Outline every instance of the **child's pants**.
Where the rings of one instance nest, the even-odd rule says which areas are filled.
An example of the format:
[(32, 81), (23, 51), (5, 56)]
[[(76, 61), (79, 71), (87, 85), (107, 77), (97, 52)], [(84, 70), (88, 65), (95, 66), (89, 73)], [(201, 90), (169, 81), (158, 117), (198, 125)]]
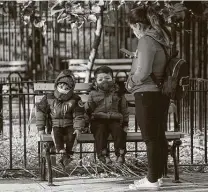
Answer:
[(112, 135), (114, 141), (114, 145), (115, 151), (116, 156), (123, 155), (125, 155), (124, 154), (126, 150), (126, 131), (125, 133), (120, 123), (120, 121), (112, 120), (102, 120), (98, 119), (100, 120), (95, 120), (91, 122), (91, 132), (93, 133), (95, 140), (96, 152), (98, 156), (98, 158), (103, 155), (110, 155), (108, 154), (109, 152), (107, 146), (107, 140), (110, 134)]
[[(76, 135), (72, 133), (74, 132), (73, 126), (69, 126), (71, 127), (53, 127), (53, 133), (52, 131), (54, 143), (57, 151), (58, 153), (61, 150), (66, 150), (66, 152), (68, 155), (72, 155), (73, 153), (72, 149), (73, 147)], [(66, 144), (66, 149), (65, 149), (64, 144)]]

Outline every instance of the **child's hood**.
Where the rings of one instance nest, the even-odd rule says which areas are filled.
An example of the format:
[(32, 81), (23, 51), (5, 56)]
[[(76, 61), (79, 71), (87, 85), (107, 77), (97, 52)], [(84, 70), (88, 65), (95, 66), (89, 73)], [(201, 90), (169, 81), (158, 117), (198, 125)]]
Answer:
[(63, 70), (65, 71), (61, 71), (59, 75), (57, 77), (55, 81), (55, 88), (56, 88), (58, 83), (62, 82), (68, 84), (70, 88), (71, 87), (74, 87), (75, 85), (75, 78), (73, 74), (70, 70)]

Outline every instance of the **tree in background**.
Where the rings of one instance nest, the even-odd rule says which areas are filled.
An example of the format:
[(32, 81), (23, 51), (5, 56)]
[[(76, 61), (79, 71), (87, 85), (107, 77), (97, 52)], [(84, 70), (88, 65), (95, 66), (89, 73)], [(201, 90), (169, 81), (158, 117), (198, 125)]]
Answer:
[[(171, 27), (177, 28), (180, 22), (184, 21), (188, 16), (193, 15), (197, 17), (201, 17), (206, 19), (208, 14), (208, 3), (203, 1), (199, 2), (185, 1), (157, 1), (159, 0), (151, 1), (128, 1), (122, 0), (118, 1), (110, 0), (87, 0), (83, 1), (71, 0), (64, 1), (60, 0), (50, 1), (47, 4), (52, 16), (53, 15), (56, 15), (57, 21), (59, 24), (65, 20), (70, 23), (71, 27), (72, 28), (76, 27), (81, 28), (84, 22), (92, 22), (96, 23), (94, 43), (90, 52), (88, 62), (86, 66), (86, 77), (85, 82), (89, 82), (93, 65), (101, 39), (103, 24), (104, 15), (108, 13), (113, 10), (118, 9), (122, 6), (124, 6), (127, 13), (130, 9), (136, 5), (139, 6), (144, 6), (146, 5), (153, 6), (164, 19), (167, 25)], [(41, 14), (37, 7), (37, 1), (15, 1), (21, 4), (22, 6), (21, 12), (24, 23), (26, 25), (31, 22), (35, 28), (40, 28), (44, 36), (46, 33), (46, 21), (41, 18)], [(11, 14), (11, 10), (12, 6), (9, 6), (10, 10), (6, 11), (4, 5), (4, 1), (0, 5), (0, 11), (4, 14), (7, 12)]]

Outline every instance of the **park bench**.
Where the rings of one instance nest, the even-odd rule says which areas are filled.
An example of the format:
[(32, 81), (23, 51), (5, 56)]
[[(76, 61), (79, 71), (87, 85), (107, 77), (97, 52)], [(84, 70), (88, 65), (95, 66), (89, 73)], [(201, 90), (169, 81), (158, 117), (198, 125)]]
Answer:
[[(0, 61), (0, 82), (5, 82), (9, 80), (12, 81), (20, 81), (20, 77), (24, 77), (26, 75), (27, 67), (28, 66), (26, 61)], [(9, 78), (11, 79), (8, 79)]]
[[(111, 67), (113, 71), (114, 75), (114, 77), (118, 77), (116, 78), (120, 80), (118, 81), (126, 81), (129, 70), (130, 71), (132, 63), (132, 59), (128, 59), (124, 58), (125, 59), (95, 59), (94, 64), (92, 70), (92, 72), (97, 68), (104, 65), (107, 65)], [(69, 60), (65, 60), (63, 61), (68, 63), (68, 69), (69, 69), (74, 72), (75, 78), (76, 76), (79, 81), (79, 82), (83, 82), (86, 76), (86, 70), (88, 70), (90, 69), (87, 69), (87, 65), (86, 65), (88, 61), (87, 59), (71, 59)], [(91, 75), (92, 79), (93, 77), (93, 72)]]
[[(50, 154), (55, 154), (50, 152), (50, 143), (52, 142), (52, 138), (50, 134), (45, 134), (40, 137), (39, 144), (39, 154), (41, 158), (41, 161), (40, 165), (41, 169), (41, 178), (42, 180), (46, 180), (46, 162), (48, 165), (48, 181), (49, 185), (52, 185), (52, 170)], [(178, 154), (179, 154), (177, 150), (181, 143), (181, 138), (185, 135), (181, 132), (171, 131), (167, 131), (166, 134), (167, 140), (172, 143), (172, 144), (169, 149), (169, 153), (173, 158), (175, 174), (175, 182), (179, 182), (178, 161)], [(37, 95), (35, 97), (35, 103), (37, 104), (41, 99), (44, 95), (45, 93), (50, 92), (54, 90), (54, 84), (52, 83), (34, 83), (34, 90)], [(83, 102), (86, 102), (88, 97), (88, 93), (90, 85), (89, 83), (77, 83), (75, 87), (75, 92), (80, 93), (80, 97), (82, 98)], [(94, 139), (92, 134), (88, 133), (85, 133), (80, 135), (78, 139), (78, 143), (80, 144), (80, 158), (82, 158), (82, 145), (86, 143), (94, 143)], [(128, 132), (127, 135), (127, 142), (143, 142), (142, 137), (140, 132)], [(134, 97), (130, 94), (126, 94), (125, 96), (128, 102), (132, 102), (134, 101)], [(130, 114), (135, 115), (134, 108), (130, 107), (129, 110)], [(40, 147), (41, 143), (45, 143), (45, 149), (41, 152)], [(111, 136), (108, 138), (109, 142), (112, 142), (112, 138)], [(167, 174), (167, 170), (165, 170), (165, 174)]]
[[(19, 82), (21, 82), (25, 76), (27, 71), (28, 66), (26, 61), (0, 61), (0, 83), (2, 83), (3, 84), (2, 89), (0, 92), (7, 93), (11, 93), (14, 97), (16, 93), (17, 94), (22, 92), (22, 86), (20, 86)], [(18, 84), (15, 84), (16, 83)]]

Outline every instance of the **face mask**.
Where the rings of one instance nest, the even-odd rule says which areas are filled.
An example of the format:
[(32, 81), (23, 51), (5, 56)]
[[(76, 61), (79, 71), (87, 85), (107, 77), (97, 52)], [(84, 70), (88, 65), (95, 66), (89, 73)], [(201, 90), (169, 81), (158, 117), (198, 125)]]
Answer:
[(61, 89), (58, 85), (57, 87), (57, 91), (62, 94), (67, 94), (70, 90)]
[(99, 89), (103, 91), (107, 91), (111, 90), (114, 84), (113, 81), (105, 81), (101, 82), (101, 83), (97, 85)]
[(57, 87), (55, 91), (54, 90), (54, 95), (58, 100), (65, 101), (69, 100), (72, 96), (73, 94), (73, 90), (64, 90)]

